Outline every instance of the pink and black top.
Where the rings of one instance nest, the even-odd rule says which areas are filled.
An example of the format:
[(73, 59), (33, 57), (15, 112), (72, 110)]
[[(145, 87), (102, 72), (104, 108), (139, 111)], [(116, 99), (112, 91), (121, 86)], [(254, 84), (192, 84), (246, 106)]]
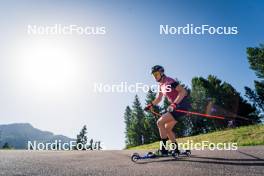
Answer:
[(167, 98), (171, 104), (172, 103), (173, 103), (178, 95), (179, 93), (176, 89), (176, 87), (180, 84), (176, 80), (167, 76), (165, 76), (163, 80), (159, 84), (160, 90), (163, 96), (167, 97)]

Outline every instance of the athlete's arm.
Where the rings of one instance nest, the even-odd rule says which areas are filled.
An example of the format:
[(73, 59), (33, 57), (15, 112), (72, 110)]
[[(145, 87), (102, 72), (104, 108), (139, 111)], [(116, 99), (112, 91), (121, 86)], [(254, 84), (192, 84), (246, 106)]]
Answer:
[(160, 103), (162, 99), (163, 95), (161, 91), (160, 90), (157, 94), (156, 98), (152, 101), (152, 105), (156, 105)]
[(178, 104), (180, 103), (185, 96), (187, 96), (188, 93), (186, 89), (179, 84), (179, 83), (176, 82), (172, 84), (172, 88), (174, 87), (178, 93), (178, 95), (174, 101), (173, 103), (177, 105)]

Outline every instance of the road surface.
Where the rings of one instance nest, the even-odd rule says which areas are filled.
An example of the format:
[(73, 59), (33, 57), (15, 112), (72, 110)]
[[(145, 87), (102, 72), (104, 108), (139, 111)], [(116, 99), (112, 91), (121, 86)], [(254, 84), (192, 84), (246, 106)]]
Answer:
[[(185, 157), (181, 157), (178, 161), (171, 158), (165, 158), (146, 160), (134, 164), (130, 159), (130, 155), (135, 151), (128, 150), (122, 151), (44, 151), (0, 150), (0, 176), (29, 176), (33, 175), (40, 176), (62, 176), (66, 175), (87, 176), (91, 175), (92, 176), (144, 176), (148, 175), (155, 176), (181, 176), (188, 175), (192, 176), (199, 175), (214, 175), (212, 176), (225, 175), (240, 176), (244, 175), (259, 176), (264, 176), (264, 146), (258, 146), (254, 147), (241, 147), (236, 151), (193, 151), (193, 155), (189, 158)], [(137, 151), (135, 152), (143, 153), (147, 151)]]

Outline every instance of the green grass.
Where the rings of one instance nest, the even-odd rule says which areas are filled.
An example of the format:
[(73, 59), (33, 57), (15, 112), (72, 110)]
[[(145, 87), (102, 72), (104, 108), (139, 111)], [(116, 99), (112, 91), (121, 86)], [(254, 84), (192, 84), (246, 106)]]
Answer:
[[(253, 125), (232, 129), (228, 129), (220, 131), (194, 136), (179, 138), (177, 140), (178, 143), (183, 143), (188, 141), (193, 141), (193, 143), (204, 141), (208, 141), (211, 143), (237, 143), (238, 146), (247, 146), (260, 145), (264, 145), (264, 125), (262, 124), (260, 125)], [(156, 149), (159, 148), (159, 141), (153, 143), (129, 148), (129, 149), (138, 150)]]

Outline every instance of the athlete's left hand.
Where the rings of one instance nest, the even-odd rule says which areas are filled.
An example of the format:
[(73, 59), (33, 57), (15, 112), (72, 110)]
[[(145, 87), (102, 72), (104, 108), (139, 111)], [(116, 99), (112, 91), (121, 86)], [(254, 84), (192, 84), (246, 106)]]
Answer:
[(168, 112), (171, 112), (175, 110), (177, 106), (175, 103), (172, 103), (167, 109)]

